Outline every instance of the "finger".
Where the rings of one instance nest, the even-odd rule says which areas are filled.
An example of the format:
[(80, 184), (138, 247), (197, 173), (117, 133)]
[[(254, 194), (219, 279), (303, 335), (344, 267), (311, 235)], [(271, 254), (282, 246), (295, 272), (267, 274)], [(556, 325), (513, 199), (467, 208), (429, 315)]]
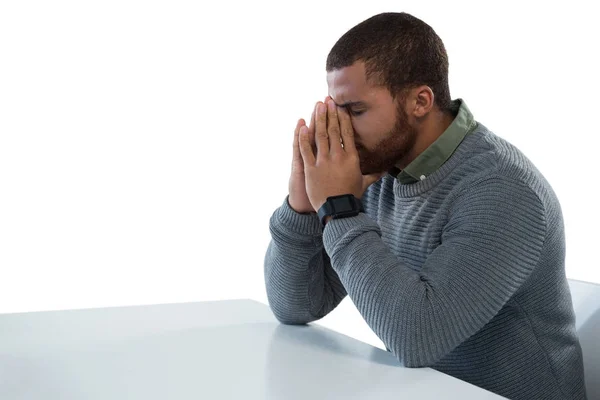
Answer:
[(341, 137), (343, 144), (343, 148), (347, 153), (352, 154), (356, 154), (357, 152), (355, 145), (354, 138), (354, 132), (350, 117), (346, 109), (342, 108), (338, 108), (338, 118), (340, 126)]
[(326, 156), (329, 152), (329, 141), (327, 131), (327, 108), (325, 104), (319, 103), (317, 111), (316, 120), (316, 126), (315, 139), (317, 147), (317, 157)]
[(310, 142), (309, 143), (308, 128), (304, 126), (300, 128), (299, 135), (299, 146), (302, 157), (305, 165), (309, 165), (311, 166), (315, 164), (315, 156), (312, 149)]
[[(316, 122), (316, 115), (318, 107), (319, 103), (321, 102), (317, 102), (314, 107), (313, 110), (311, 117), (309, 128), (309, 136), (313, 151), (314, 154), (317, 154), (317, 149), (315, 140)], [(332, 98), (330, 96), (326, 96), (325, 99), (324, 103), (327, 104), (327, 101)]]
[(293, 166), (299, 167), (303, 165), (302, 158), (299, 147), (299, 132), (301, 127), (306, 125), (304, 119), (300, 119), (297, 124), (294, 132), (293, 151), (293, 159), (292, 157)]
[(313, 151), (314, 154), (317, 154), (317, 150), (315, 140), (315, 135), (316, 111), (319, 103), (317, 103), (314, 108), (311, 116), (310, 125), (308, 128), (309, 140), (311, 144)]
[(341, 142), (340, 125), (338, 119), (337, 107), (333, 101), (329, 101), (327, 104), (328, 108), (327, 117), (327, 131), (329, 139), (330, 152), (333, 154), (341, 153), (343, 149), (342, 150)]

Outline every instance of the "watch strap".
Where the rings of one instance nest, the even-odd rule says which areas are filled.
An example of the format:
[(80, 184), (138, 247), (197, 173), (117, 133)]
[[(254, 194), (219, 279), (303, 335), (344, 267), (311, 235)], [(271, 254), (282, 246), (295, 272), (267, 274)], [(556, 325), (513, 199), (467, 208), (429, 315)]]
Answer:
[[(317, 213), (322, 225), (325, 226), (325, 218), (329, 216), (333, 218), (341, 218), (355, 216), (364, 211), (364, 208), (361, 201), (353, 195), (349, 194), (344, 195), (334, 196), (328, 197), (326, 201)], [(343, 206), (339, 206), (339, 201), (342, 201)], [(336, 209), (336, 202), (338, 205), (338, 209)]]

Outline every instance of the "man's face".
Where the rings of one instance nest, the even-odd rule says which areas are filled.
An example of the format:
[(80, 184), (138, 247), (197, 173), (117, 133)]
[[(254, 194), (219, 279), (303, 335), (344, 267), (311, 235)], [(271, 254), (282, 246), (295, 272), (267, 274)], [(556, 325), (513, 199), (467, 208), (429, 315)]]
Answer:
[(409, 124), (408, 117), (404, 108), (404, 101), (394, 100), (387, 88), (371, 86), (366, 80), (364, 62), (358, 61), (351, 66), (329, 72), (327, 76), (329, 95), (338, 106), (343, 106), (348, 103), (361, 102), (358, 104), (345, 106), (350, 116), (355, 134), (355, 140), (360, 160), (360, 167), (363, 175), (388, 171), (404, 158), (414, 145), (418, 132)]

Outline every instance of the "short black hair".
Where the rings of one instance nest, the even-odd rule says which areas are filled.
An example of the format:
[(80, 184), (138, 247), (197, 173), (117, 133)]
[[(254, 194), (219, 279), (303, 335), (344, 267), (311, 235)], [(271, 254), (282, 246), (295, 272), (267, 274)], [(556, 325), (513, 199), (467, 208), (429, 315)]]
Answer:
[(367, 81), (374, 85), (387, 87), (394, 99), (402, 97), (404, 90), (421, 85), (428, 85), (434, 93), (434, 103), (443, 111), (450, 110), (451, 100), (448, 82), (448, 59), (445, 47), (441, 39), (431, 27), (421, 20), (407, 13), (389, 13), (376, 15), (358, 24), (343, 35), (335, 44), (327, 57), (326, 70), (328, 72), (350, 66), (359, 60), (365, 63)]

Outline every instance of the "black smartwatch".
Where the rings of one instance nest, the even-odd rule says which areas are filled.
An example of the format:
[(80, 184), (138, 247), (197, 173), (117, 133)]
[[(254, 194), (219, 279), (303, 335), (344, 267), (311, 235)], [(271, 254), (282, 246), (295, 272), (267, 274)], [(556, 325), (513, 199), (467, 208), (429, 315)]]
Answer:
[(332, 196), (327, 198), (327, 200), (318, 211), (318, 217), (322, 224), (325, 225), (325, 218), (330, 215), (333, 219), (350, 217), (358, 215), (361, 212), (365, 212), (361, 201), (352, 194), (346, 194), (344, 195)]

